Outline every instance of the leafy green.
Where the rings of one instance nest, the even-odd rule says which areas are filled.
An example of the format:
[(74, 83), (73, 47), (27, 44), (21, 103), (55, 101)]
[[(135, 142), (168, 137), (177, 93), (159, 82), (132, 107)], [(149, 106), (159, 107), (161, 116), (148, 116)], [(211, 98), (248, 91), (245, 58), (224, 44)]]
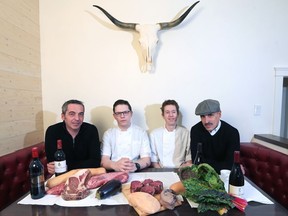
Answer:
[(199, 204), (198, 208), (198, 212), (204, 212), (210, 210), (215, 210), (217, 211), (223, 208), (229, 209), (234, 207), (233, 202), (233, 197), (226, 193), (225, 189), (224, 184), (219, 177), (218, 173), (208, 164), (204, 163), (199, 165), (192, 165), (191, 167), (187, 167), (183, 168), (180, 172), (180, 177), (186, 191), (183, 195), (187, 198)]
[(220, 179), (218, 173), (208, 164), (205, 163), (198, 165), (198, 175), (197, 175), (199, 179), (204, 181), (207, 182), (210, 187), (214, 189), (221, 190), (225, 191), (225, 189), (223, 181)]

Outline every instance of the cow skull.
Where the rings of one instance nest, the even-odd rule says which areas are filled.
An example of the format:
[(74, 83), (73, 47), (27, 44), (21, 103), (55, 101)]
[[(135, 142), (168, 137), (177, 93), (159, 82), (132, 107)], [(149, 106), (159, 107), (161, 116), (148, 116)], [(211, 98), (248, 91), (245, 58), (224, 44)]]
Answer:
[(199, 0), (192, 5), (177, 19), (173, 21), (169, 22), (160, 23), (154, 24), (147, 24), (129, 23), (125, 23), (120, 21), (115, 18), (104, 9), (101, 7), (97, 5), (92, 5), (95, 7), (101, 10), (110, 20), (113, 23), (117, 26), (124, 29), (137, 31), (140, 34), (139, 41), (144, 59), (145, 61), (145, 65), (140, 69), (144, 72), (151, 72), (153, 69), (153, 58), (156, 48), (158, 41), (158, 37), (157, 33), (160, 29), (161, 30), (169, 29), (178, 25), (182, 22), (194, 7), (195, 5), (199, 3)]

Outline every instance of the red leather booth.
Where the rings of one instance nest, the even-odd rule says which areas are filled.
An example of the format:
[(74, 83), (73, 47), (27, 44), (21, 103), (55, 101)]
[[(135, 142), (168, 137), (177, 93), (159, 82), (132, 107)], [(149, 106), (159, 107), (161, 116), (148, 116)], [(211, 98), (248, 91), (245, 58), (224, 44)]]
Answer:
[(38, 147), (39, 157), (45, 169), (45, 177), (48, 178), (47, 163), (45, 152), (44, 142), (42, 142), (37, 144), (21, 149), (9, 154), (0, 157), (0, 195), (1, 193), (0, 200), (0, 211), (7, 206), (22, 196), (30, 190), (29, 169), (29, 165), (32, 159), (31, 151), (33, 147)]
[(243, 164), (245, 171), (245, 175), (250, 179), (269, 195), (276, 200), (281, 204), (288, 209), (288, 185), (287, 187), (288, 179), (288, 155), (284, 154), (272, 149), (256, 143), (241, 143), (240, 151), (241, 153), (241, 163)]

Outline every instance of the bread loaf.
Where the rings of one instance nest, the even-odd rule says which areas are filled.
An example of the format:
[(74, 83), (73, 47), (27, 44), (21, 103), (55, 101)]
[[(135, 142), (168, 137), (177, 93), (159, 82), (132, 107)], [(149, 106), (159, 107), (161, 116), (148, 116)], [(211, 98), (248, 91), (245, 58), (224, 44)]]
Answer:
[(139, 210), (145, 214), (153, 214), (159, 211), (161, 206), (158, 200), (153, 196), (147, 193), (143, 192), (133, 192), (135, 193), (131, 193), (128, 197), (128, 201), (130, 205)]

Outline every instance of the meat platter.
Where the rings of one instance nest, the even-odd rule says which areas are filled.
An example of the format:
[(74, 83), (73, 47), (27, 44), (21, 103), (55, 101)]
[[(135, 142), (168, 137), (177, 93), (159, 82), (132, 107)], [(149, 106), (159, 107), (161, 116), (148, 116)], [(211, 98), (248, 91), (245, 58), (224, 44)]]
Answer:
[[(130, 193), (129, 189), (127, 192), (121, 193), (103, 200), (99, 200), (95, 198), (95, 195), (98, 189), (99, 188), (90, 189), (90, 193), (88, 197), (84, 198), (85, 199), (77, 200), (67, 201), (62, 198), (62, 196), (56, 195), (52, 195), (46, 194), (43, 198), (35, 200), (31, 199), (30, 193), (28, 195), (18, 202), (18, 204), (39, 205), (56, 205), (66, 207), (77, 207), (75, 206), (81, 207), (90, 206), (111, 205), (124, 205), (129, 204), (126, 197)], [(122, 185), (123, 188), (130, 187), (130, 183), (135, 180), (143, 181), (145, 179), (149, 178), (162, 181), (163, 183), (163, 188), (169, 188), (170, 185), (180, 180), (177, 174), (173, 172), (139, 172), (135, 173), (129, 173), (129, 177), (128, 182)]]

